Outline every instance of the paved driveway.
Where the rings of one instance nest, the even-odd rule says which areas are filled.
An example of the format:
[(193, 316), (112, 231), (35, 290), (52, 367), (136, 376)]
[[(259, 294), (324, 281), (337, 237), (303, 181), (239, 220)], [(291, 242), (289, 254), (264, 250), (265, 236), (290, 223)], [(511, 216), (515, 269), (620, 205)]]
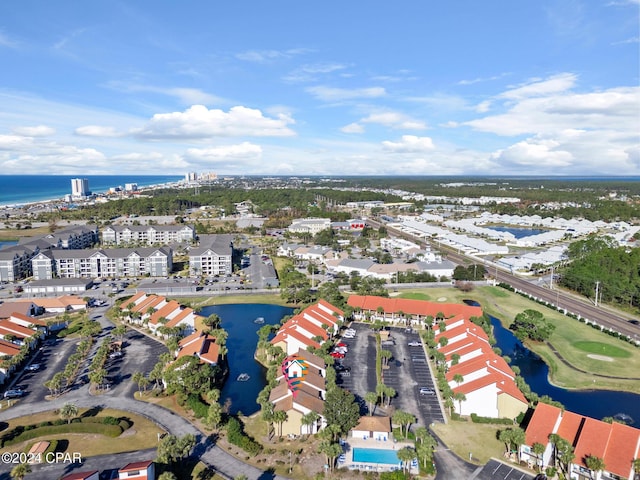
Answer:
[[(436, 391), (425, 352), (422, 346), (416, 347), (408, 346), (410, 342), (420, 342), (418, 332), (408, 332), (401, 328), (392, 328), (390, 338), (393, 340), (382, 345), (383, 349), (391, 351), (393, 355), (388, 367), (383, 369), (383, 383), (395, 389), (396, 395), (391, 402), (393, 407), (415, 414), (419, 424), (426, 426), (435, 422), (444, 422), (438, 395), (419, 395), (420, 387), (426, 387)], [(351, 367), (351, 373), (347, 376), (338, 374), (337, 385), (352, 392), (361, 403), (361, 413), (366, 413), (366, 405), (363, 399), (367, 392), (375, 392), (377, 381), (375, 373), (375, 361), (376, 355), (375, 334), (368, 325), (355, 323), (351, 327), (356, 330), (356, 337), (352, 339), (342, 338), (342, 342), (348, 345), (349, 350), (341, 363)]]

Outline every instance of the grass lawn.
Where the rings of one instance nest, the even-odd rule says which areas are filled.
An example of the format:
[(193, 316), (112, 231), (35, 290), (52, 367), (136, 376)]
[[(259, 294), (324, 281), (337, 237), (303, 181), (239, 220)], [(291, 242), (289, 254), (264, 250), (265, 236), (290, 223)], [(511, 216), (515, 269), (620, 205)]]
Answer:
[[(16, 241), (24, 237), (29, 237), (34, 236), (45, 235), (50, 233), (49, 226), (42, 226), (42, 227), (23, 229), (0, 229), (0, 241)], [(17, 222), (20, 223), (25, 223), (23, 222)]]
[(573, 343), (573, 346), (578, 349), (590, 353), (612, 357), (627, 358), (631, 357), (631, 352), (618, 346), (607, 343), (588, 341), (579, 341)]
[(190, 305), (194, 307), (201, 307), (214, 305), (233, 304), (268, 304), (285, 306), (289, 306), (293, 307), (293, 305), (288, 304), (280, 297), (279, 290), (272, 294), (240, 295), (225, 295), (201, 297), (170, 297), (180, 303)]
[[(558, 386), (570, 389), (606, 389), (627, 391), (640, 393), (640, 381), (633, 379), (640, 377), (640, 349), (603, 333), (595, 329), (521, 296), (498, 287), (484, 286), (469, 292), (463, 292), (454, 288), (434, 288), (410, 290), (403, 292), (402, 296), (424, 292), (433, 299), (446, 298), (446, 302), (459, 303), (466, 299), (474, 300), (480, 303), (484, 312), (499, 319), (505, 327), (509, 326), (517, 314), (527, 309), (538, 310), (557, 327), (548, 341), (574, 369), (564, 364), (548, 345), (530, 341), (527, 346), (543, 358), (550, 368), (551, 381)], [(588, 357), (595, 353), (609, 357), (611, 361)], [(598, 346), (601, 351), (595, 352), (584, 350)], [(608, 355), (602, 353), (603, 344), (606, 351), (614, 352)], [(595, 377), (591, 374), (610, 376), (615, 378)], [(583, 370), (586, 374), (575, 369)]]
[[(83, 457), (140, 450), (157, 447), (158, 434), (165, 432), (159, 426), (143, 417), (124, 411), (105, 409), (99, 412), (99, 416), (125, 417), (132, 421), (132, 427), (116, 438), (95, 434), (69, 434), (49, 435), (45, 438), (33, 439), (14, 445), (5, 448), (6, 451), (17, 452), (23, 451), (29, 445), (40, 440), (65, 439), (69, 442), (66, 452), (79, 452)], [(49, 411), (9, 420), (8, 429), (21, 425), (28, 425), (46, 421), (56, 420), (60, 418), (55, 412)], [(79, 409), (80, 416), (88, 409)]]
[(472, 454), (474, 463), (483, 464), (493, 457), (496, 458), (501, 458), (504, 452), (505, 445), (497, 439), (497, 432), (509, 426), (505, 425), (475, 424), (477, 423), (458, 421), (451, 421), (447, 424), (436, 423), (432, 427), (435, 432), (451, 450), (464, 460), (468, 461), (470, 452)]

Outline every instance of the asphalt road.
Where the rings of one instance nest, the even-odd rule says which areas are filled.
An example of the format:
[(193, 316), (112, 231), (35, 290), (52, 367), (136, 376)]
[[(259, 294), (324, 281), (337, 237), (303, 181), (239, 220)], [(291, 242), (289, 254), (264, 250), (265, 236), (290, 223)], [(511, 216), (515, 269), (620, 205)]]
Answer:
[[(133, 399), (133, 393), (138, 387), (130, 380), (134, 372), (149, 372), (158, 360), (158, 356), (166, 350), (163, 344), (134, 330), (129, 330), (126, 337), (123, 357), (109, 362), (107, 366), (109, 375), (114, 381), (112, 387), (98, 395), (89, 393), (89, 385), (80, 380), (85, 375), (92, 356), (100, 342), (96, 342), (76, 383), (68, 392), (52, 400), (46, 400), (45, 396), (50, 392), (42, 385), (57, 372), (64, 369), (67, 357), (74, 351), (78, 340), (67, 339), (47, 342), (34, 358), (34, 362), (43, 364), (38, 372), (25, 373), (12, 382), (13, 386), (20, 385), (25, 387), (26, 395), (17, 401), (12, 401), (12, 406), (0, 412), (0, 423), (18, 417), (60, 408), (69, 401), (80, 407), (93, 408), (97, 407), (117, 409), (139, 414), (155, 422), (170, 434), (181, 436), (190, 433), (196, 436), (197, 442), (192, 455), (219, 472), (223, 477), (232, 478), (243, 475), (252, 480), (285, 479), (242, 462), (215, 445), (212, 439), (204, 435), (187, 420), (162, 407)], [(139, 452), (137, 457), (130, 452), (92, 458), (90, 463), (74, 464), (64, 463), (33, 466), (34, 473), (27, 476), (32, 478), (55, 479), (73, 471), (108, 470), (121, 467), (130, 462), (132, 458), (143, 460), (155, 458), (155, 450)], [(90, 315), (102, 324), (104, 329), (99, 337), (103, 337), (114, 327), (103, 315), (106, 308), (89, 310)], [(0, 463), (0, 480), (9, 479), (12, 465)]]
[[(640, 325), (629, 322), (639, 320), (635, 317), (607, 307), (593, 305), (589, 300), (561, 290), (546, 288), (530, 281), (519, 277), (505, 270), (493, 265), (491, 273), (496, 277), (497, 281), (506, 283), (523, 292), (534, 296), (544, 301), (568, 310), (570, 312), (635, 339), (640, 342)], [(420, 244), (429, 244), (445, 253), (448, 259), (460, 265), (483, 262), (485, 260), (472, 256), (463, 254), (445, 246), (436, 246), (420, 238), (387, 225), (387, 230), (398, 236)], [(380, 225), (377, 221), (368, 220), (373, 226)]]

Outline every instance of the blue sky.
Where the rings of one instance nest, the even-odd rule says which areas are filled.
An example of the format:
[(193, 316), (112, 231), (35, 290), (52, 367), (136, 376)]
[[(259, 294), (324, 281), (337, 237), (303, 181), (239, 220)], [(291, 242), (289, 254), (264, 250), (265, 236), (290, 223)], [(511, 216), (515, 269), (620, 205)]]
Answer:
[(0, 3), (0, 174), (176, 174), (211, 171), (221, 174), (318, 175), (640, 175), (640, 0), (506, 0), (290, 1), (135, 1), (93, 0), (89, 2), (26, 0)]

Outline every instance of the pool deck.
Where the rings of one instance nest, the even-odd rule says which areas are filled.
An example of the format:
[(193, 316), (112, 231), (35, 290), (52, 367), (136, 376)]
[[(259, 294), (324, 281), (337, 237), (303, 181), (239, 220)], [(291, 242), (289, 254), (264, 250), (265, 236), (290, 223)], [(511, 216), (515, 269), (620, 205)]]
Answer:
[[(384, 472), (397, 469), (397, 465), (391, 465), (382, 463), (362, 462), (353, 462), (353, 448), (380, 449), (392, 451), (396, 451), (406, 447), (414, 448), (414, 444), (410, 442), (395, 442), (392, 440), (383, 441), (370, 438), (366, 440), (359, 438), (350, 438), (343, 443), (344, 461), (338, 463), (339, 467), (343, 467), (352, 470)], [(419, 473), (419, 469), (412, 467), (410, 473)]]

